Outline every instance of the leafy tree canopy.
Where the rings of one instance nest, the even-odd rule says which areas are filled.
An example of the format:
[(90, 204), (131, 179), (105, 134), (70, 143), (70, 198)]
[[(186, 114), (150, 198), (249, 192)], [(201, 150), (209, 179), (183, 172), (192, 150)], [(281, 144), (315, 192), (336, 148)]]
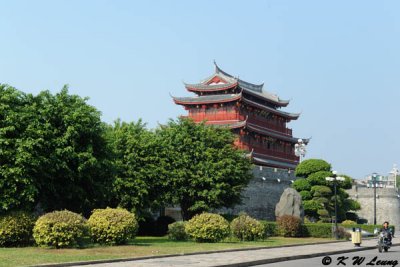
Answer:
[[(296, 175), (303, 178), (297, 179), (291, 186), (298, 191), (302, 197), (306, 216), (325, 221), (331, 218), (334, 214), (334, 205), (335, 201), (334, 192), (334, 182), (326, 181), (326, 177), (332, 177), (331, 165), (324, 160), (316, 159), (311, 159), (301, 162), (296, 169)], [(350, 189), (352, 185), (352, 178), (346, 175), (337, 175), (344, 177), (346, 181), (337, 181), (337, 195), (336, 200), (338, 208), (338, 221), (345, 219), (347, 211), (359, 209), (359, 202), (349, 199), (349, 195), (344, 189)], [(328, 212), (330, 216), (326, 216)]]
[(310, 200), (312, 199), (312, 195), (311, 195), (310, 191), (301, 191), (299, 192), (302, 198), (302, 200)]
[(322, 185), (316, 185), (312, 187), (310, 192), (313, 197), (326, 197), (332, 195), (332, 191), (329, 187)]
[(312, 173), (307, 177), (307, 181), (313, 186), (314, 185), (327, 185), (330, 183), (326, 181), (326, 177), (328, 177), (332, 176), (332, 172), (328, 171), (317, 171), (319, 172)]
[(59, 209), (67, 209), (87, 214), (92, 208), (104, 205), (107, 198), (107, 189), (111, 176), (108, 172), (107, 147), (103, 138), (104, 126), (100, 119), (100, 112), (86, 103), (87, 99), (68, 94), (68, 90), (66, 86), (60, 92), (54, 95), (47, 91), (42, 92), (36, 96), (24, 94), (15, 89), (5, 85), (0, 85), (0, 162), (1, 166), (0, 175), (0, 193), (1, 211), (24, 208), (29, 209), (35, 204), (47, 211)]
[(331, 165), (327, 162), (321, 159), (309, 159), (301, 162), (297, 167), (295, 171), (295, 174), (297, 177), (301, 177), (305, 178), (309, 176), (310, 174), (315, 173), (321, 171), (330, 171), (331, 169)]
[(152, 207), (161, 193), (159, 189), (159, 177), (163, 172), (162, 160), (158, 155), (160, 148), (159, 144), (154, 133), (146, 129), (146, 125), (140, 120), (138, 122), (127, 123), (117, 120), (113, 125), (108, 127), (108, 131), (107, 135), (112, 147), (115, 178), (113, 184), (114, 199), (113, 201), (115, 206), (123, 207), (135, 212), (140, 213), (146, 209)]
[(292, 187), (298, 191), (298, 192), (303, 191), (307, 191), (311, 190), (311, 186), (308, 180), (303, 178), (302, 178), (295, 180), (292, 185)]
[(203, 123), (196, 124), (191, 120), (181, 118), (177, 120), (172, 120), (166, 125), (160, 127), (157, 131), (158, 141), (162, 148), (161, 157), (165, 159), (163, 163), (165, 171), (160, 174), (159, 178), (162, 183), (164, 202), (172, 204), (180, 205), (184, 219), (189, 219), (196, 214), (213, 209), (232, 206), (241, 202), (241, 193), (252, 177), (250, 160), (245, 157), (245, 152), (237, 149), (233, 144), (235, 136), (227, 129), (208, 126)]
[(35, 116), (32, 109), (32, 97), (21, 92), (7, 85), (0, 84), (0, 180), (0, 213), (10, 210), (19, 208), (32, 206), (38, 191), (31, 173), (31, 167), (37, 165), (36, 159), (32, 157), (32, 151), (37, 147), (37, 140), (32, 139), (27, 131), (31, 122)]

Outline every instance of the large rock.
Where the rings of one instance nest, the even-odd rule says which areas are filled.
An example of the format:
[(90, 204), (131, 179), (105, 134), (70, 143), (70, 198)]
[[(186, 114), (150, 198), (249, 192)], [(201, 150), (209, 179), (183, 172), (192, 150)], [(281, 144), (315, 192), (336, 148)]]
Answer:
[(275, 211), (275, 216), (278, 217), (285, 215), (290, 215), (300, 217), (303, 221), (304, 217), (304, 210), (302, 206), (302, 201), (301, 196), (295, 189), (291, 188), (286, 188), (282, 194), (280, 198), (280, 200), (276, 206)]

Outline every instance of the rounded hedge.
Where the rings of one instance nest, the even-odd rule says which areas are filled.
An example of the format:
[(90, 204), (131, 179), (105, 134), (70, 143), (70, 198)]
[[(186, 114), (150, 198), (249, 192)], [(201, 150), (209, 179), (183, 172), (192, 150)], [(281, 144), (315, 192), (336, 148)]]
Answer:
[(256, 240), (261, 239), (264, 237), (265, 230), (263, 224), (259, 221), (245, 214), (243, 214), (233, 220), (230, 225), (232, 233), (234, 236), (243, 241), (252, 241)]
[(118, 244), (124, 244), (130, 239), (134, 238), (138, 229), (138, 223), (134, 215), (125, 209), (119, 208), (115, 209), (111, 208), (104, 209), (97, 209), (92, 212), (92, 214), (88, 220), (88, 224), (90, 228), (91, 237), (94, 242), (98, 243), (111, 245)]
[(21, 212), (13, 212), (9, 214), (0, 217), (0, 247), (7, 247), (24, 246), (29, 245), (31, 241), (33, 228), (35, 223), (34, 217), (28, 213), (20, 211)]
[(168, 225), (168, 238), (171, 240), (179, 241), (183, 241), (188, 239), (188, 236), (185, 231), (185, 222), (179, 221), (180, 222), (175, 222)]
[(86, 219), (82, 216), (73, 212), (66, 210), (61, 211), (55, 211), (41, 216), (36, 222), (33, 231), (33, 236), (37, 245), (39, 246), (59, 248), (74, 247), (80, 247), (87, 241), (88, 235), (88, 228)]
[(217, 214), (207, 213), (203, 213), (195, 216), (185, 224), (185, 230), (188, 235), (197, 242), (217, 242), (229, 236), (230, 232), (230, 226), (228, 221), (221, 216)]

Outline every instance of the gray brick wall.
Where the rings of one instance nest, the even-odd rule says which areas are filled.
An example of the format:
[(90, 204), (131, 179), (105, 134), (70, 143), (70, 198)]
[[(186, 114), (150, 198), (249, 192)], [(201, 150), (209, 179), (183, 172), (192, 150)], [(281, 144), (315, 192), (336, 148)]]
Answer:
[[(377, 188), (376, 191), (377, 196), (376, 203), (376, 210), (377, 224), (381, 224), (385, 221), (389, 221), (391, 224), (396, 226), (397, 232), (400, 230), (400, 199), (398, 195), (400, 193), (393, 188)], [(373, 188), (359, 187), (353, 186), (352, 190), (347, 190), (351, 198), (358, 201), (361, 206), (361, 210), (357, 212), (360, 218), (366, 219), (371, 224), (373, 223), (374, 211), (374, 202), (373, 198), (374, 192)]]
[(275, 207), (279, 200), (281, 195), (286, 188), (290, 187), (291, 183), (295, 180), (294, 171), (290, 171), (282, 169), (271, 168), (267, 167), (255, 166), (253, 170), (254, 177), (250, 182), (248, 186), (243, 193), (243, 203), (231, 209), (222, 209), (218, 211), (219, 213), (238, 214), (241, 212), (245, 212), (254, 218), (266, 220), (275, 220)]

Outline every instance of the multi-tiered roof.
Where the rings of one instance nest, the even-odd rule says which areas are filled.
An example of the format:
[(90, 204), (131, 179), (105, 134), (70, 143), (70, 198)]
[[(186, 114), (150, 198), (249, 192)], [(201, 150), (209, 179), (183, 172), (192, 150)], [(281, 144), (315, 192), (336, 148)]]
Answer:
[[(272, 94), (263, 90), (263, 84), (253, 84), (242, 80), (227, 73), (222, 70), (215, 63), (215, 70), (214, 74), (196, 84), (184, 84), (187, 90), (196, 94), (194, 97), (172, 97), (175, 103), (184, 106), (186, 110), (189, 110), (189, 116), (197, 122), (205, 120), (207, 124), (220, 125), (229, 127), (235, 131), (239, 136), (237, 143), (238, 146), (252, 151), (252, 156), (255, 163), (270, 166), (290, 169), (294, 169), (298, 162), (298, 158), (294, 154), (294, 145), (299, 139), (292, 137), (292, 131), (286, 127), (286, 123), (298, 119), (300, 114), (284, 112), (279, 108), (286, 107), (290, 101), (281, 99), (276, 95)], [(304, 141), (308, 142), (308, 138)]]

